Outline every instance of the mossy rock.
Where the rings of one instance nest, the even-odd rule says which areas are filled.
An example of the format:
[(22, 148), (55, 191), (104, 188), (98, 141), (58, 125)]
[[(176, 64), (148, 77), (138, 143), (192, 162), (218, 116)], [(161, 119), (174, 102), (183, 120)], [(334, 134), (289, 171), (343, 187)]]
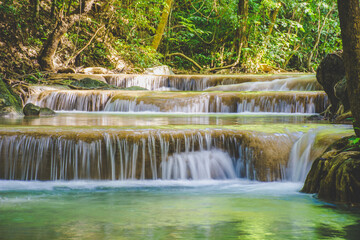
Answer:
[(326, 201), (344, 204), (360, 205), (360, 148), (358, 145), (354, 145), (351, 140), (353, 137), (345, 137), (332, 144), (320, 157), (315, 160), (305, 182), (302, 192), (309, 193), (317, 193), (319, 198)]
[(16, 95), (6, 83), (0, 78), (0, 117), (3, 116), (10, 114), (19, 114), (21, 113), (22, 105), (20, 97)]
[(25, 105), (23, 109), (23, 112), (25, 116), (38, 116), (40, 112), (40, 107), (35, 105), (31, 103), (29, 103)]
[(68, 85), (71, 87), (79, 89), (117, 89), (117, 87), (110, 85), (98, 80), (89, 78), (85, 78), (78, 81), (73, 81)]
[(48, 108), (42, 108), (31, 103), (27, 103), (23, 109), (23, 112), (25, 116), (50, 116), (55, 115), (55, 112), (52, 110)]
[(55, 112), (49, 108), (45, 107), (46, 108), (40, 108), (40, 112), (39, 115), (42, 116), (51, 116), (55, 115)]

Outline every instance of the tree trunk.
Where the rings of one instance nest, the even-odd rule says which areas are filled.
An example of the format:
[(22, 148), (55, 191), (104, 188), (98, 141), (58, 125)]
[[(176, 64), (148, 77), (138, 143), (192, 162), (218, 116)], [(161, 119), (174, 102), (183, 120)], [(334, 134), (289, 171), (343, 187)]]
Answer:
[(238, 65), (240, 61), (241, 53), (242, 49), (245, 44), (246, 40), (247, 23), (248, 17), (248, 9), (249, 7), (248, 0), (239, 0), (238, 5), (238, 10), (239, 26), (239, 30), (237, 36), (238, 45), (237, 54), (237, 58), (235, 64), (234, 62), (234, 66)]
[(152, 44), (152, 47), (156, 50), (157, 50), (161, 42), (162, 37), (164, 33), (165, 29), (167, 23), (171, 8), (173, 0), (166, 0), (166, 2), (163, 10), (162, 13), (161, 19), (156, 31)]
[(356, 135), (360, 138), (360, 11), (359, 0), (337, 0), (338, 6), (342, 39), (343, 43), (343, 57), (344, 61), (348, 87), (348, 93), (350, 104), (351, 109), (354, 119), (353, 125)]
[[(277, 8), (276, 8), (271, 16), (270, 23), (270, 25), (263, 44), (265, 47), (267, 46), (274, 27), (276, 22), (277, 16), (282, 6), (282, 3), (280, 2), (277, 3)], [(265, 50), (261, 50), (257, 58), (261, 61), (264, 54), (265, 54)]]
[(268, 39), (272, 33), (273, 29), (274, 28), (277, 17), (278, 14), (281, 8), (282, 4), (280, 2), (276, 4), (278, 5), (277, 7), (274, 11), (272, 15), (270, 20), (271, 20), (268, 32), (267, 33), (266, 38)]
[(55, 16), (55, 12), (57, 1), (58, 0), (52, 0), (51, 6), (51, 10), (50, 17), (52, 20)]
[(84, 6), (79, 7), (74, 13), (64, 18), (59, 20), (54, 29), (48, 37), (41, 50), (38, 59), (39, 63), (43, 71), (54, 71), (54, 67), (53, 60), (59, 43), (62, 37), (82, 15), (87, 13), (90, 11), (93, 4), (95, 0), (89, 0), (84, 2)]
[(37, 18), (39, 13), (40, 7), (40, 0), (30, 0), (30, 2), (32, 6), (32, 14), (33, 18)]

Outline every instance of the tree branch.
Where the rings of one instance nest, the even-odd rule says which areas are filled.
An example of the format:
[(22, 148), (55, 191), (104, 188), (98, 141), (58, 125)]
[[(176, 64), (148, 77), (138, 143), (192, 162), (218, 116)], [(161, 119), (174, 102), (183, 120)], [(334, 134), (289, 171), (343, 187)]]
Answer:
[(204, 69), (195, 61), (189, 57), (185, 55), (182, 53), (173, 53), (165, 55), (168, 57), (175, 56), (179, 56), (183, 58), (184, 58), (192, 63), (200, 70)]
[(104, 25), (99, 28), (97, 30), (91, 38), (83, 48), (78, 51), (66, 61), (65, 66), (69, 66), (67, 65), (83, 51), (89, 46), (98, 33), (104, 26)]

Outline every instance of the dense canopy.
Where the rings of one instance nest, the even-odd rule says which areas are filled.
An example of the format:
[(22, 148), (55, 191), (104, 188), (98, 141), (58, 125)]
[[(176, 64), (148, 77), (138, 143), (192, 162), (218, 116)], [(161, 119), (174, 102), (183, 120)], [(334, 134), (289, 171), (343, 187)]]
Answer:
[[(284, 69), (288, 70), (314, 71), (325, 54), (341, 48), (340, 30), (336, 2), (328, 0), (290, 1), (260, 0), (126, 0), (96, 1), (91, 10), (85, 13), (86, 3), (95, 1), (49, 0), (14, 1), (6, 0), (0, 4), (0, 43), (2, 58), (12, 60), (7, 63), (1, 63), (3, 68), (10, 69), (15, 72), (26, 71), (36, 66), (37, 60), (57, 26), (61, 23), (68, 24), (55, 51), (55, 67), (74, 66), (102, 66), (114, 69), (121, 69), (125, 65), (133, 71), (161, 64), (166, 64), (183, 71), (215, 71), (227, 68), (237, 72), (254, 72)], [(160, 34), (161, 38), (156, 51), (154, 48), (154, 38)], [(27, 56), (31, 61), (24, 61)]]

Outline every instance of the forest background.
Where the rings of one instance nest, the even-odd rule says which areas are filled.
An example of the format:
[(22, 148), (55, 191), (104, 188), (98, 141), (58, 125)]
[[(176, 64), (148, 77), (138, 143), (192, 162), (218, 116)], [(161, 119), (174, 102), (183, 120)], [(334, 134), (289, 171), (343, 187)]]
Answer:
[[(59, 40), (54, 57), (54, 68), (100, 66), (111, 69), (116, 72), (142, 72), (144, 68), (165, 64), (174, 68), (176, 72), (215, 72), (227, 69), (232, 72), (303, 71), (314, 71), (324, 56), (328, 53), (341, 49), (341, 34), (336, 2), (329, 0), (311, 0), (307, 1), (289, 0), (277, 1), (271, 0), (116, 0), (96, 1), (89, 12), (74, 19)], [(6, 0), (0, 2), (0, 74), (12, 76), (40, 72), (39, 58), (54, 29), (62, 22), (69, 22), (70, 17), (84, 10), (86, 0)], [(154, 38), (159, 31), (162, 37), (160, 42), (156, 45)], [(163, 33), (159, 26), (164, 24)]]

